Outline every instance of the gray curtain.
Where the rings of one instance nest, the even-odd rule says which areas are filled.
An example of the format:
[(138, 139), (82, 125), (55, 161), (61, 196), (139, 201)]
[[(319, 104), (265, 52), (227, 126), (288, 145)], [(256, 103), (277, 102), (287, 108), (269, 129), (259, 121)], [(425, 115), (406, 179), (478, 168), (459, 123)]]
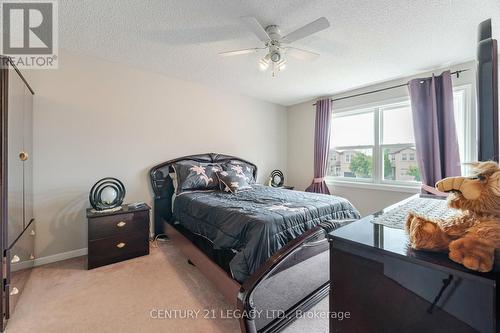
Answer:
[(449, 176), (459, 176), (461, 172), (458, 142), (454, 117), (453, 94), (450, 70), (438, 76), (411, 80), (409, 84), (414, 127), (414, 131), (419, 167), (423, 184), (433, 188), (437, 181)]
[(316, 102), (316, 108), (315, 132), (314, 149), (314, 178), (310, 186), (306, 190), (306, 192), (313, 192), (317, 193), (330, 194), (329, 190), (324, 180), (327, 172), (328, 159), (330, 144), (332, 109), (332, 103), (330, 98), (322, 100)]

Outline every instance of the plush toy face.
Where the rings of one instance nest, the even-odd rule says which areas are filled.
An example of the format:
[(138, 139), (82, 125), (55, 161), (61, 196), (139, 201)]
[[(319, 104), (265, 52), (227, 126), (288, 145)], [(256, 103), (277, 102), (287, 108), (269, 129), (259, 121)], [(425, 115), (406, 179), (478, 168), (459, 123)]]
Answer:
[(474, 176), (469, 178), (465, 177), (452, 177), (441, 180), (436, 184), (436, 188), (443, 192), (453, 192), (449, 201), (450, 207), (463, 210), (467, 210), (482, 215), (488, 215), (500, 217), (500, 167), (494, 162), (483, 162), (474, 165)]

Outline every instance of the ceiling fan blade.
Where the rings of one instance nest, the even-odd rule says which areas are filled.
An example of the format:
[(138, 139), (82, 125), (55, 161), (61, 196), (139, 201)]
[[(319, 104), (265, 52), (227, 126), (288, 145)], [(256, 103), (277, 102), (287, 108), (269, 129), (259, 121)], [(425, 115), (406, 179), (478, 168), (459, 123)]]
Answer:
[(318, 53), (298, 48), (292, 47), (285, 47), (284, 49), (286, 50), (286, 54), (297, 59), (302, 60), (313, 60), (319, 57), (320, 55)]
[(306, 37), (315, 33), (321, 31), (330, 27), (330, 22), (324, 17), (322, 17), (294, 31), (283, 37), (283, 42), (290, 43)]
[(232, 56), (245, 54), (254, 53), (262, 49), (263, 48), (250, 48), (251, 49), (232, 50), (234, 51), (220, 52), (219, 55), (222, 56)]
[(243, 16), (245, 17), (241, 17), (241, 18), (245, 23), (247, 26), (261, 41), (266, 42), (270, 40), (269, 36), (262, 25), (259, 23), (255, 17), (247, 16)]

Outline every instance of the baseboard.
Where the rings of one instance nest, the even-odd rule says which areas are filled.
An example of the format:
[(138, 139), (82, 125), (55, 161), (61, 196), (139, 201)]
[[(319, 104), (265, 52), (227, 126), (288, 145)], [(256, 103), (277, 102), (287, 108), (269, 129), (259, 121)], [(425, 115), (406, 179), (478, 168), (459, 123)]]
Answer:
[(85, 248), (81, 248), (81, 249), (74, 250), (53, 255), (38, 258), (34, 259), (34, 266), (39, 266), (51, 263), (68, 259), (85, 255), (87, 255), (89, 249)]

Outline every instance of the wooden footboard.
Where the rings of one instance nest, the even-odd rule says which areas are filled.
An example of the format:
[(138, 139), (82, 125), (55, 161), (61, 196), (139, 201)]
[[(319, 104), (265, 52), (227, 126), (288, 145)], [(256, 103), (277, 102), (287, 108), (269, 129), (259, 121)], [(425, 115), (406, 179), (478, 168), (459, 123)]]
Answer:
[(258, 271), (253, 274), (242, 285), (238, 298), (238, 310), (246, 315), (240, 319), (240, 326), (243, 333), (270, 332), (278, 332), (295, 319), (297, 315), (308, 310), (328, 295), (329, 287), (329, 248), (326, 231), (321, 226), (317, 226), (287, 244), (265, 262)]

